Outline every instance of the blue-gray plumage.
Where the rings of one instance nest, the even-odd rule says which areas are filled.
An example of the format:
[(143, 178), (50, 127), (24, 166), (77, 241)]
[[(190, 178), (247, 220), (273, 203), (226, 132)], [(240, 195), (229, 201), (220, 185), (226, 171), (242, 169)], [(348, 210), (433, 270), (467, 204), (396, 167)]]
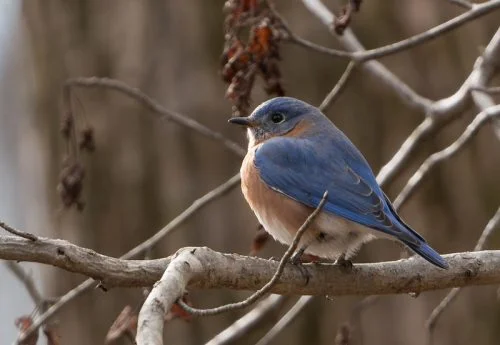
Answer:
[(324, 192), (328, 190), (328, 197), (321, 214), (304, 235), (301, 244), (310, 254), (330, 258), (352, 255), (365, 242), (376, 237), (392, 237), (402, 242), (431, 263), (442, 268), (448, 268), (446, 261), (426, 243), (425, 239), (402, 221), (376, 181), (374, 174), (363, 156), (347, 137), (325, 116), (315, 107), (293, 98), (279, 97), (263, 103), (247, 118), (232, 118), (229, 122), (248, 126), (249, 150), (242, 166), (242, 189), (247, 200), (266, 230), (283, 243), (290, 244), (294, 234), (308, 215), (320, 202)]

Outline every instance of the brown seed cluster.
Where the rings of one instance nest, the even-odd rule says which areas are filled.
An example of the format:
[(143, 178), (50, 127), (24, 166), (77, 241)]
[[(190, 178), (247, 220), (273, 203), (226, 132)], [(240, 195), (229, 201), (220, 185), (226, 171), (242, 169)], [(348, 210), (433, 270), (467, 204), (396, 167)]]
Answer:
[(57, 190), (65, 208), (69, 208), (74, 206), (81, 211), (84, 207), (84, 203), (82, 200), (83, 183), (85, 175), (85, 169), (81, 161), (81, 157), (84, 152), (91, 153), (96, 149), (93, 129), (87, 122), (84, 116), (78, 122), (72, 107), (72, 100), (70, 86), (66, 84), (63, 90), (63, 97), (62, 101), (63, 107), (63, 112), (60, 131), (62, 136), (66, 143), (66, 154), (62, 163)]
[(225, 45), (221, 60), (222, 67), (221, 72), (222, 78), (228, 85), (226, 97), (233, 102), (233, 116), (245, 116), (249, 113), (251, 94), (257, 75), (261, 76), (264, 81), (266, 93), (270, 95), (283, 96), (284, 92), (281, 81), (281, 73), (279, 67), (280, 56), (279, 51), (279, 42), (282, 37), (279, 20), (275, 17), (265, 1), (253, 0), (227, 0), (224, 7), (226, 13), (225, 26)]

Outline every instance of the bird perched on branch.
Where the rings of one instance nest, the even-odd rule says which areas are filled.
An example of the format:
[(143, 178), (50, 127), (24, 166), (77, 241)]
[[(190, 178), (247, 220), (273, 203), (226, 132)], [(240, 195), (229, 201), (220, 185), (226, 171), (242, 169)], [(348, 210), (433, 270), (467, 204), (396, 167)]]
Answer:
[(230, 123), (241, 125), (247, 128), (249, 142), (248, 151), (241, 168), (242, 190), (247, 201), (262, 225), (277, 240), (288, 245), (292, 242), (296, 232), (320, 202), (325, 191), (329, 191), (327, 200), (321, 212), (304, 234), (299, 244), (302, 252), (344, 263), (355, 254), (362, 244), (372, 239), (383, 237), (399, 240), (432, 264), (442, 268), (448, 268), (447, 262), (427, 244), (424, 238), (402, 221), (378, 184), (372, 171), (364, 157), (348, 138), (317, 108), (297, 99), (286, 97), (278, 97), (265, 102), (256, 108), (249, 117), (236, 117), (229, 119)]

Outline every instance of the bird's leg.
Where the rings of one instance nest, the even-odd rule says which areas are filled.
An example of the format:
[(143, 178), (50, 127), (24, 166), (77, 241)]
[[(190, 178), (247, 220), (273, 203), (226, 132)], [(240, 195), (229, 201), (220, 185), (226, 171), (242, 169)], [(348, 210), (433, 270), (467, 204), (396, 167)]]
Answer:
[(353, 265), (351, 260), (346, 259), (346, 257), (345, 253), (344, 253), (340, 255), (335, 262), (335, 265), (337, 265), (344, 271), (348, 272), (352, 271)]

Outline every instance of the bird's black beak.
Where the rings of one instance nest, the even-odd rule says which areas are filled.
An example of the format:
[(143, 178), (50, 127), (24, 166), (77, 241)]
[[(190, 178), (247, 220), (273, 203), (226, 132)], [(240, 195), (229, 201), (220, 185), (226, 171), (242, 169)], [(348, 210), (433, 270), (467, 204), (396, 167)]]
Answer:
[(235, 124), (247, 127), (253, 127), (254, 125), (254, 123), (247, 117), (233, 117), (228, 120), (229, 123)]

